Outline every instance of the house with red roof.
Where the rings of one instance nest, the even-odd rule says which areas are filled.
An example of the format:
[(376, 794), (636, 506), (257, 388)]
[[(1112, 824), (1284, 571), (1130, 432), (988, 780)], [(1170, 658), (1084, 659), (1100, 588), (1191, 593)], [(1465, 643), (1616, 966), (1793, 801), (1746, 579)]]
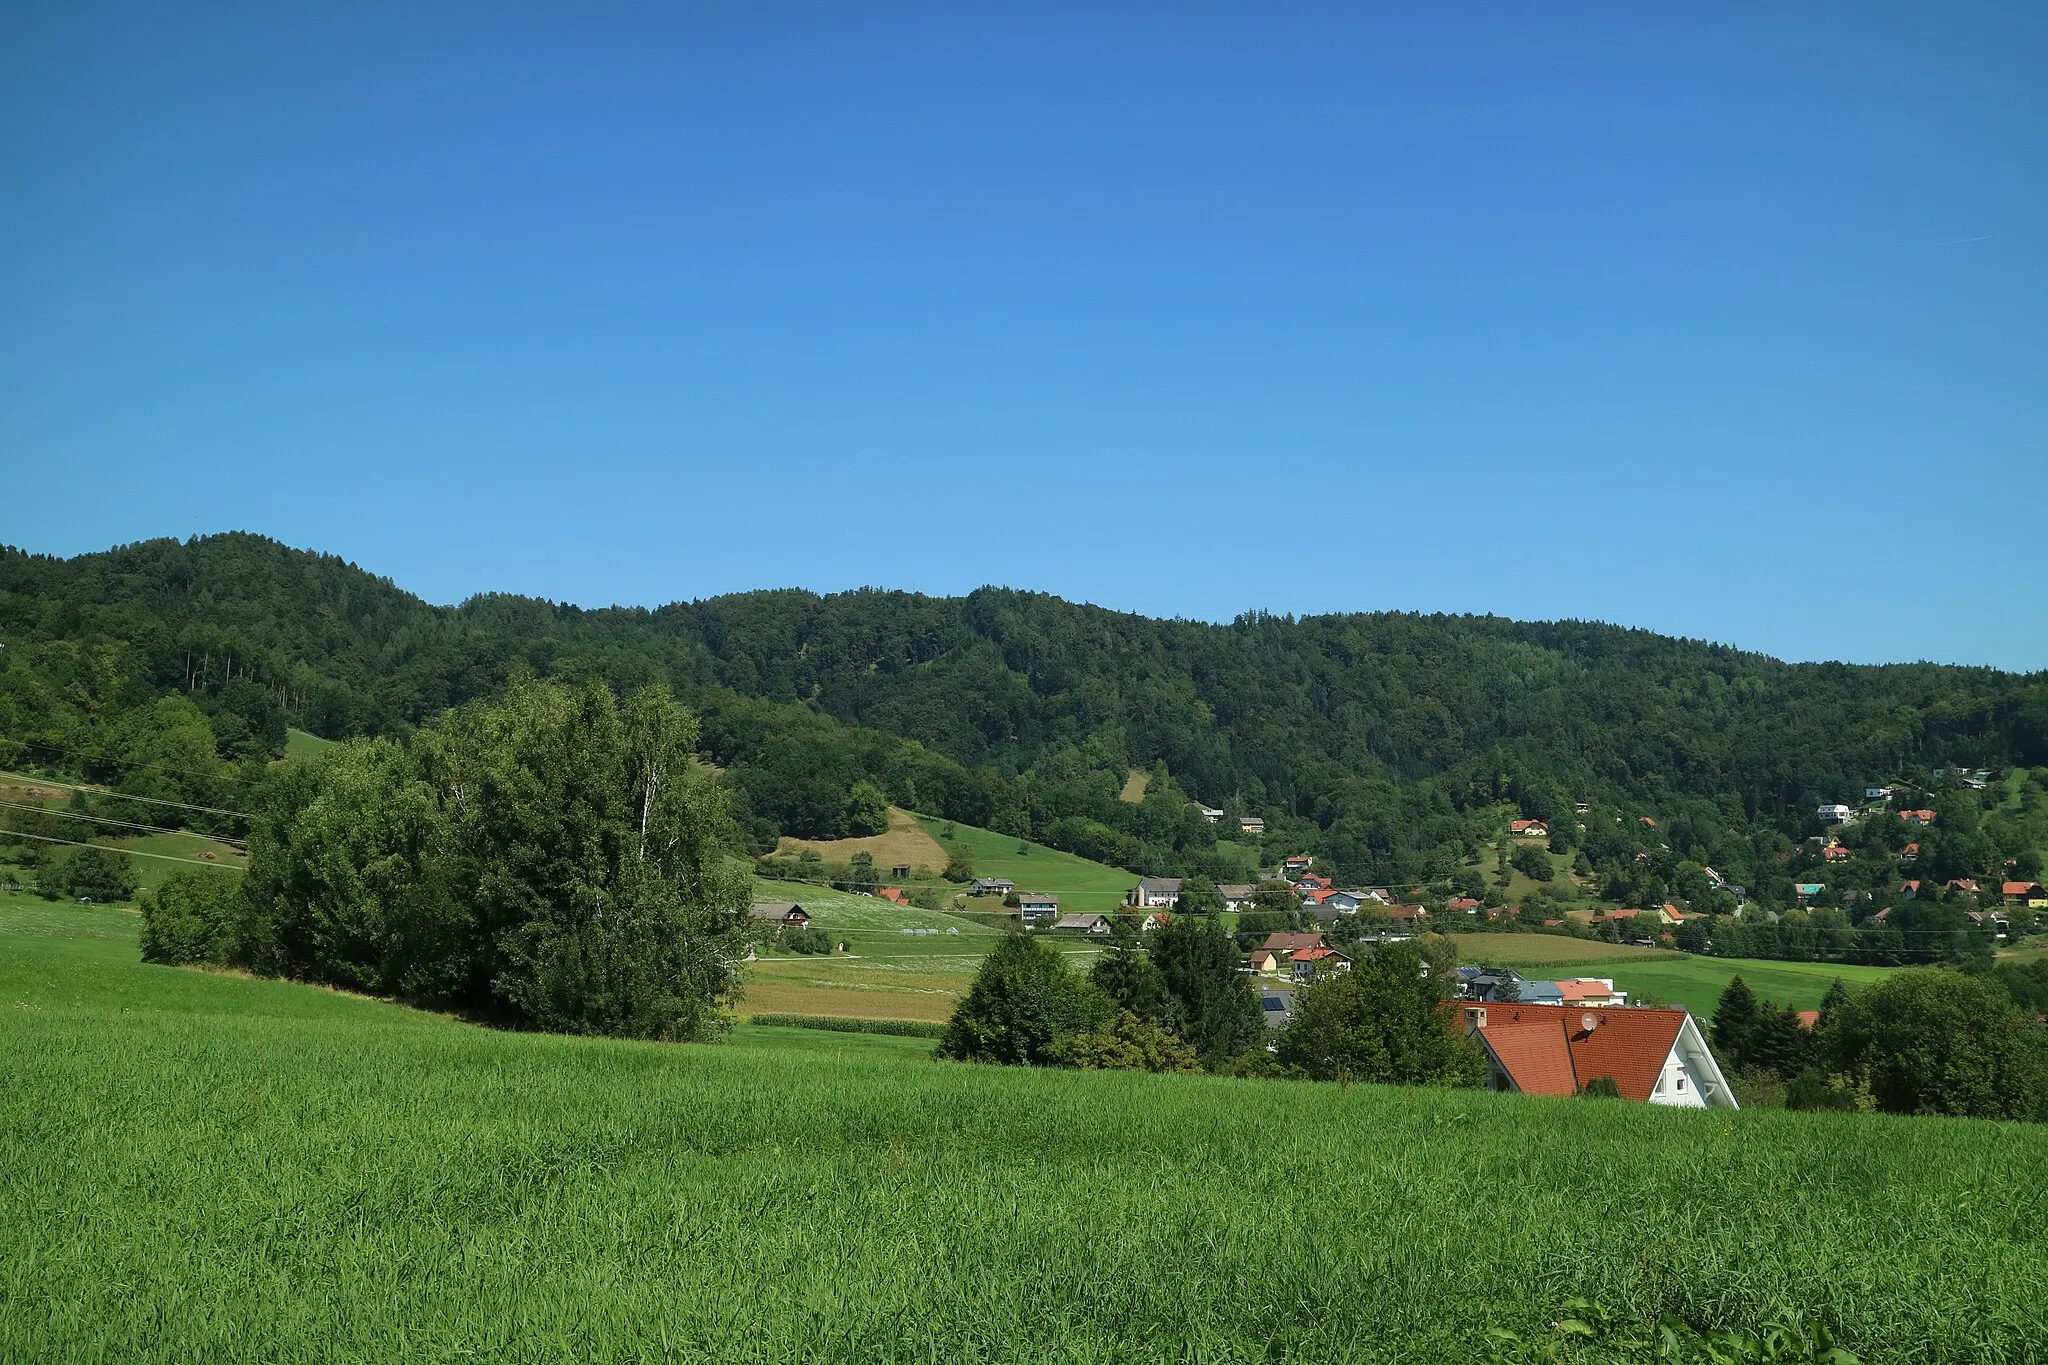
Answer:
[(1899, 856), (1902, 861), (1914, 861), (1918, 858), (1921, 845), (1917, 842), (1909, 842), (1904, 847)]
[(882, 886), (874, 894), (878, 897), (899, 905), (907, 906), (911, 903), (909, 895), (900, 888), (892, 886)]
[(1479, 900), (1468, 897), (1456, 897), (1447, 902), (1446, 907), (1447, 912), (1456, 913), (1461, 912), (1469, 915), (1477, 911), (1482, 904)]
[(1538, 819), (1513, 820), (1510, 825), (1510, 834), (1516, 837), (1549, 838), (1550, 832), (1546, 822)]
[(1917, 825), (1925, 825), (1933, 823), (1938, 817), (1938, 812), (1928, 809), (1912, 809), (1898, 812), (1899, 818), (1906, 823)]
[(1292, 975), (1297, 981), (1312, 982), (1329, 973), (1349, 970), (1353, 964), (1349, 956), (1335, 949), (1326, 947), (1318, 947), (1300, 950), (1293, 953), (1290, 958)]
[(1626, 1004), (1626, 992), (1617, 990), (1612, 979), (1579, 977), (1557, 979), (1555, 983), (1563, 1005), (1576, 1005), (1599, 1008), (1622, 1006)]
[(1823, 849), (1824, 860), (1829, 862), (1844, 861), (1852, 857), (1852, 850), (1848, 847), (1839, 843), (1829, 843)]
[(2048, 908), (2048, 889), (2044, 889), (2039, 883), (2026, 881), (2006, 881), (2001, 884), (2001, 893), (2009, 904), (2025, 905), (2029, 908)]
[(1464, 1002), (1458, 1006), (1464, 1031), (1480, 1040), (1487, 1053), (1489, 1086), (1495, 1090), (1554, 1096), (1578, 1095), (1594, 1080), (1610, 1077), (1624, 1099), (1673, 1107), (1738, 1108), (1737, 1103), (1695, 1020), (1683, 1009), (1589, 1009), (1584, 1006)]
[(1979, 885), (1973, 879), (1959, 878), (1950, 880), (1944, 884), (1948, 889), (1963, 892), (1974, 894), (1980, 890)]
[(1314, 932), (1276, 932), (1268, 935), (1262, 946), (1265, 951), (1279, 954), (1283, 959), (1298, 951), (1328, 946), (1325, 935)]

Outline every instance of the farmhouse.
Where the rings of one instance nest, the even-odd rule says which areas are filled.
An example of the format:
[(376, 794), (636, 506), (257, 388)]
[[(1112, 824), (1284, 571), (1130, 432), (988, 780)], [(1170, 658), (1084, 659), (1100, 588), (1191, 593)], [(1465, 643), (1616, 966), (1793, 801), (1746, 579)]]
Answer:
[(1489, 1087), (1498, 1090), (1557, 1096), (1578, 1094), (1593, 1080), (1610, 1077), (1624, 1099), (1676, 1107), (1739, 1107), (1695, 1021), (1685, 1009), (1588, 1009), (1530, 1004), (1466, 1004), (1461, 1007), (1464, 1028), (1487, 1048)]
[(1254, 905), (1256, 888), (1251, 884), (1219, 884), (1217, 889), (1223, 900), (1226, 910), (1236, 912), (1250, 908)]
[(1111, 922), (1106, 916), (1099, 914), (1070, 914), (1058, 918), (1051, 927), (1057, 931), (1077, 932), (1093, 935), (1107, 935), (1111, 930)]
[(1018, 916), (1026, 925), (1049, 923), (1058, 917), (1058, 899), (1056, 895), (1036, 892), (1024, 892), (1019, 895)]
[(2048, 908), (2048, 889), (2044, 889), (2039, 883), (2026, 881), (2006, 881), (2001, 884), (2001, 892), (2008, 904), (2025, 906), (2033, 909)]
[(1269, 935), (1262, 946), (1264, 950), (1285, 958), (1298, 951), (1328, 946), (1323, 934), (1311, 932), (1276, 932)]
[(1550, 831), (1545, 821), (1536, 819), (1513, 820), (1510, 825), (1510, 834), (1515, 837), (1548, 838)]
[(1257, 817), (1241, 817), (1239, 823), (1241, 832), (1248, 834), (1263, 834), (1265, 830), (1264, 819)]
[(1353, 959), (1333, 948), (1319, 947), (1300, 950), (1290, 955), (1291, 974), (1295, 980), (1312, 983), (1324, 975), (1351, 969)]
[(1446, 911), (1452, 913), (1464, 913), (1468, 915), (1474, 914), (1481, 906), (1481, 902), (1475, 898), (1461, 896), (1449, 900), (1446, 905)]
[(1914, 809), (1899, 812), (1900, 819), (1908, 824), (1919, 825), (1925, 825), (1932, 824), (1938, 817), (1938, 812), (1928, 809)]
[(803, 927), (809, 923), (810, 917), (798, 903), (756, 903), (749, 909), (752, 918), (788, 927)]
[(1181, 892), (1182, 880), (1177, 878), (1143, 878), (1126, 896), (1126, 905), (1142, 909), (1175, 908)]
[(970, 885), (969, 894), (976, 897), (987, 896), (1007, 896), (1016, 889), (1014, 883), (1007, 878), (976, 878)]

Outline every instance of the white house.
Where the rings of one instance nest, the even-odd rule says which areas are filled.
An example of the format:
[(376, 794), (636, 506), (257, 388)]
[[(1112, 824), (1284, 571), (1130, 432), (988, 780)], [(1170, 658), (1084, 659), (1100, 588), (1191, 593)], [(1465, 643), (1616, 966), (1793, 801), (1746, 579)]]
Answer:
[(1738, 1108), (1736, 1101), (1694, 1019), (1683, 1009), (1590, 1009), (1583, 1006), (1465, 1002), (1460, 1008), (1465, 1032), (1478, 1038), (1487, 1051), (1489, 1088), (1530, 1094), (1571, 1095), (1583, 1092), (1594, 1080), (1611, 1079), (1623, 1099), (1675, 1107)]
[(1034, 892), (1019, 893), (1018, 914), (1026, 925), (1050, 923), (1059, 916), (1057, 895)]
[(1106, 916), (1099, 914), (1070, 914), (1058, 918), (1051, 926), (1054, 930), (1076, 932), (1094, 935), (1107, 935), (1111, 930), (1111, 924)]
[(1830, 824), (1839, 823), (1849, 820), (1853, 813), (1851, 808), (1845, 804), (1836, 803), (1820, 805), (1817, 812), (1818, 817), (1823, 823)]
[(1237, 912), (1251, 908), (1255, 903), (1255, 886), (1251, 884), (1219, 884), (1218, 890), (1228, 911)]
[(1134, 908), (1145, 909), (1171, 909), (1177, 906), (1183, 880), (1176, 878), (1143, 878), (1137, 886), (1127, 893), (1126, 904)]

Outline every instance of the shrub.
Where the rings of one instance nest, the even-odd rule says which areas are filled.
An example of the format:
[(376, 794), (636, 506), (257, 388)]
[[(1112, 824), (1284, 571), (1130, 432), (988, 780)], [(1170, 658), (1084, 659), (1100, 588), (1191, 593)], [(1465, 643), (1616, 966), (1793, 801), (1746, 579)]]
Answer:
[(39, 868), (37, 889), (45, 898), (76, 897), (103, 903), (124, 902), (135, 895), (138, 884), (128, 856), (94, 846), (71, 848)]
[(1197, 1073), (1203, 1069), (1195, 1051), (1158, 1023), (1142, 1018), (1128, 1010), (1119, 1010), (1114, 1018), (1097, 1030), (1076, 1033), (1057, 1040), (1049, 1050), (1049, 1059), (1057, 1065), (1094, 1070), (1132, 1070), (1159, 1073)]
[(241, 877), (224, 871), (197, 869), (176, 871), (154, 890), (143, 892), (140, 899), (142, 922), (140, 938), (142, 960), (171, 966), (198, 963), (228, 964), (238, 959), (243, 904)]
[(1311, 1079), (1403, 1084), (1480, 1085), (1486, 1072), (1481, 1044), (1456, 1030), (1453, 1015), (1444, 1008), (1442, 987), (1423, 974), (1424, 954), (1415, 944), (1405, 943), (1377, 947), (1351, 970), (1322, 979), (1298, 997), (1293, 1019), (1280, 1032), (1276, 1060), (1293, 1073)]
[(1107, 1012), (1107, 998), (1068, 968), (1061, 953), (1040, 941), (1019, 933), (1007, 935), (982, 965), (969, 992), (955, 1010), (940, 1041), (937, 1054), (951, 1059), (1041, 1065), (1054, 1061), (1050, 1050), (1057, 1039), (1095, 1027)]
[(1842, 1003), (1828, 1028), (1832, 1074), (1866, 1078), (1876, 1106), (1887, 1112), (2048, 1121), (2048, 1031), (2017, 1009), (2002, 986), (1992, 980), (1939, 969), (1905, 970), (1859, 991)]

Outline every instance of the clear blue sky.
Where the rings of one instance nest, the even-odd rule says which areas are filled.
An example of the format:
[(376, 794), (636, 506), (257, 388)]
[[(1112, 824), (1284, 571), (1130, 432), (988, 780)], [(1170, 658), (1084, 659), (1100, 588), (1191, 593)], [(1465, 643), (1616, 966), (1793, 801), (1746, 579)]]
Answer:
[(601, 606), (785, 585), (964, 591), (994, 581), (1164, 616), (1392, 608), (1600, 618), (1808, 658), (2048, 664), (2048, 5), (1964, 4), (938, 5), (111, 5), (15, 2), (0, 24), (0, 541), (66, 554), (152, 536), (242, 528), (342, 554), (438, 602), (496, 588)]

